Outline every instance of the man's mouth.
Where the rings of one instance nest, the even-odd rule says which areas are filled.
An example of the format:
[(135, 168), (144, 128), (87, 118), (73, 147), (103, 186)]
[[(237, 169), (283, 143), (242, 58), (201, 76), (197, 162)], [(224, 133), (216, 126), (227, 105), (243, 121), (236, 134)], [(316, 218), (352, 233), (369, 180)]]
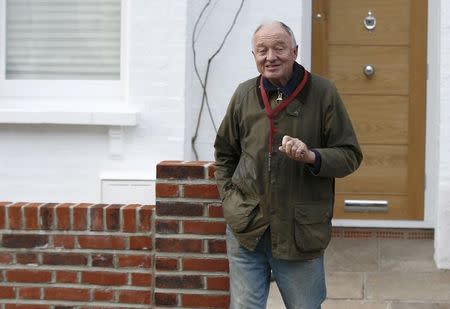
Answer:
[(279, 67), (281, 65), (266, 65), (266, 68), (270, 70), (271, 69), (275, 69)]

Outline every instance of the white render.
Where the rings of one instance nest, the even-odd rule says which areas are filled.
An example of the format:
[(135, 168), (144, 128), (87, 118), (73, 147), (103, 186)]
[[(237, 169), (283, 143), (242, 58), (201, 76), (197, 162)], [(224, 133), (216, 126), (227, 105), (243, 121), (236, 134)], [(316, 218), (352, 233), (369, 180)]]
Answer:
[[(194, 72), (192, 46), (192, 33), (196, 19), (207, 0), (124, 0), (125, 20), (123, 30), (124, 80), (111, 90), (109, 97), (101, 93), (95, 96), (74, 98), (79, 89), (76, 83), (64, 93), (56, 82), (53, 97), (11, 98), (9, 92), (26, 91), (19, 88), (5, 88), (0, 83), (0, 200), (14, 201), (67, 202), (79, 202), (154, 203), (155, 164), (164, 160), (191, 160), (195, 158), (191, 148), (191, 141), (195, 128), (201, 100), (202, 90)], [(425, 221), (381, 221), (335, 220), (334, 224), (343, 226), (414, 227), (435, 228), (435, 258), (439, 267), (450, 268), (450, 38), (450, 22), (446, 17), (450, 11), (450, 1), (429, 0), (427, 107)], [(257, 75), (253, 60), (250, 41), (254, 29), (262, 22), (273, 19), (281, 20), (291, 26), (299, 44), (299, 61), (309, 69), (311, 57), (311, 1), (287, 0), (280, 2), (265, 0), (245, 0), (236, 24), (222, 50), (212, 61), (208, 83), (208, 95), (214, 120), (218, 127), (237, 83)], [(232, 21), (241, 0), (212, 0), (200, 23), (196, 43), (198, 68), (201, 75), (205, 73), (207, 60), (218, 47)], [(215, 133), (205, 106), (196, 145), (201, 160), (212, 160)], [(42, 83), (36, 82), (27, 91), (39, 92)]]

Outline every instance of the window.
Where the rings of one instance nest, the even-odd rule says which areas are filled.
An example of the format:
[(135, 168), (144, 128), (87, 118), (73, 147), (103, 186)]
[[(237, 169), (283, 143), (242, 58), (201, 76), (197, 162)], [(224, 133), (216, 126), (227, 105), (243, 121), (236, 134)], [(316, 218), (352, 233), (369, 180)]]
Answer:
[[(93, 101), (100, 102), (99, 98), (111, 101), (123, 101), (125, 89), (124, 84), (124, 5), (121, 0), (0, 0), (0, 33), (4, 33), (0, 38), (0, 108), (13, 107), (17, 104), (36, 107), (40, 104), (48, 106), (62, 104), (65, 99), (70, 101), (69, 105), (73, 105), (89, 107)], [(12, 103), (9, 101), (19, 98)]]
[(120, 37), (121, 19), (120, 0), (103, 0), (99, 1), (85, 0), (6, 0), (6, 67), (5, 71), (6, 79), (40, 79), (107, 80), (120, 80)]

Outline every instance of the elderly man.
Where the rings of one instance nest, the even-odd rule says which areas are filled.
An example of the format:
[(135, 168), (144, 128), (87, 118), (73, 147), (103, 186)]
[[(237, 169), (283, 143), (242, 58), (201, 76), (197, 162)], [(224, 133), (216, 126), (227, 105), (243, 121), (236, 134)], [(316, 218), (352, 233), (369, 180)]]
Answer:
[(334, 85), (325, 79), (309, 72), (296, 62), (298, 47), (291, 29), (282, 22), (275, 21), (259, 26), (254, 33), (252, 42), (253, 54), (260, 76), (241, 83), (233, 95), (215, 141), (216, 179), (223, 202), (223, 210), (227, 225), (227, 250), (230, 266), (230, 280), (231, 308), (265, 308), (268, 294), (271, 270), (287, 308), (318, 309), (326, 296), (323, 256), (324, 251), (330, 241), (334, 199), (334, 177), (344, 177), (357, 169), (362, 160), (362, 154), (349, 117)]

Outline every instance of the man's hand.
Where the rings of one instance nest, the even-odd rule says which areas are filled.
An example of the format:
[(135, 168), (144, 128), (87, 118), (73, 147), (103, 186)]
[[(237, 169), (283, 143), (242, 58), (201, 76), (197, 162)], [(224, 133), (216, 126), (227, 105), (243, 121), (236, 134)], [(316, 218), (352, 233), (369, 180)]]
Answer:
[(309, 150), (306, 144), (301, 141), (302, 140), (285, 135), (282, 140), (282, 144), (279, 148), (280, 151), (286, 154), (289, 158), (311, 164), (315, 163), (315, 153)]

